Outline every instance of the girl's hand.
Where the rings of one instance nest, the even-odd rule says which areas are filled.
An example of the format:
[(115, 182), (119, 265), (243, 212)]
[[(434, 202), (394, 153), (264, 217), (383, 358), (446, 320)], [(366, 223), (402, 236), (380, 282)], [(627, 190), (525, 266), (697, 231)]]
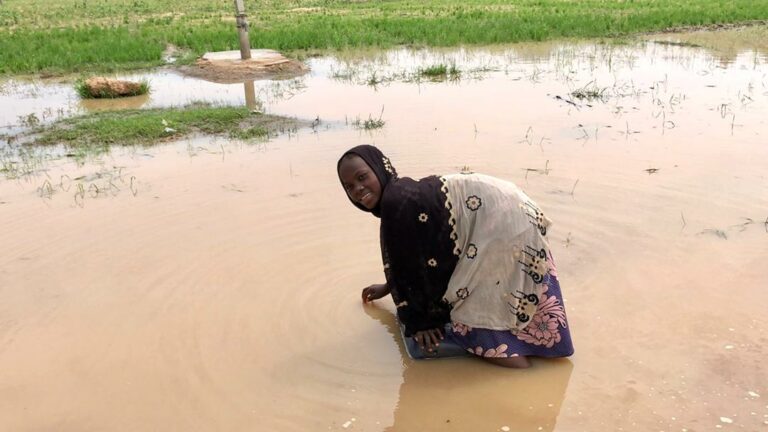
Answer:
[(419, 331), (414, 334), (413, 338), (419, 345), (422, 351), (433, 352), (439, 345), (439, 341), (443, 339), (443, 335), (440, 329), (436, 328), (435, 329)]
[(371, 301), (379, 299), (389, 294), (390, 290), (386, 284), (375, 284), (367, 287), (362, 290), (362, 299), (363, 303), (367, 303)]

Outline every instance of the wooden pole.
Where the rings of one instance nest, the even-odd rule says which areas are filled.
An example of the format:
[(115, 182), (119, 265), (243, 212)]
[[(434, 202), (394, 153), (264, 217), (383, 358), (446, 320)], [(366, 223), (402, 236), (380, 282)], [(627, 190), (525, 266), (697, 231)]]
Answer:
[(241, 59), (251, 59), (250, 45), (248, 35), (248, 24), (247, 22), (244, 4), (244, 0), (234, 0), (236, 11), (236, 20), (239, 36)]

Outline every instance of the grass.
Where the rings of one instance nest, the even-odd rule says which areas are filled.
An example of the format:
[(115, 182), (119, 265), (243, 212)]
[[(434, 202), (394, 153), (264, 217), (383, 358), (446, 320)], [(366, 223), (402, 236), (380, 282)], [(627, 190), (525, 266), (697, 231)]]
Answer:
[(421, 77), (425, 77), (433, 80), (452, 79), (458, 79), (460, 76), (460, 72), (458, 68), (453, 64), (449, 66), (444, 64), (437, 64), (419, 70), (417, 74)]
[(380, 129), (384, 126), (386, 122), (380, 118), (375, 119), (371, 117), (361, 122), (358, 118), (353, 124), (354, 126), (361, 129), (368, 130)]
[(104, 150), (113, 145), (148, 145), (178, 139), (194, 133), (225, 135), (236, 139), (247, 140), (266, 137), (270, 134), (295, 129), (299, 126), (299, 122), (288, 118), (252, 113), (245, 107), (217, 107), (199, 104), (181, 108), (111, 111), (86, 115), (62, 120), (49, 126), (33, 130), (30, 145), (50, 145), (63, 144), (69, 148), (84, 149), (90, 152)]
[(229, 133), (230, 137), (242, 140), (248, 140), (267, 137), (269, 135), (269, 131), (265, 127), (261, 126), (255, 126), (242, 129), (237, 129)]
[(444, 76), (447, 74), (447, 66), (443, 64), (439, 64), (441, 65), (436, 65), (427, 67), (420, 70), (420, 75), (429, 77)]
[(80, 79), (75, 82), (74, 87), (75, 91), (81, 98), (86, 99), (116, 98), (121, 97), (144, 95), (150, 92), (150, 88), (149, 83), (145, 80), (139, 82), (139, 86), (128, 94), (121, 95), (107, 89), (102, 90), (95, 94), (89, 88), (86, 83), (86, 79)]
[(376, 87), (398, 81), (406, 83), (419, 83), (423, 81), (440, 82), (447, 81), (456, 82), (463, 78), (476, 79), (482, 78), (485, 73), (504, 70), (499, 66), (488, 65), (460, 69), (450, 60), (450, 65), (441, 63), (434, 64), (426, 67), (412, 67), (408, 66), (398, 70), (391, 70), (385, 65), (375, 64), (352, 66), (347, 66), (341, 69), (331, 71), (331, 78), (343, 82)]
[(367, 79), (366, 81), (367, 85), (372, 86), (376, 86), (386, 81), (383, 77), (378, 76), (376, 72), (374, 71)]
[(606, 94), (607, 88), (598, 88), (593, 81), (583, 87), (575, 90), (570, 93), (572, 97), (579, 100), (592, 101), (605, 101), (609, 95)]
[[(578, 0), (477, 0), (470, 2), (455, 0), (399, 0), (385, 1), (309, 0), (254, 0), (249, 2), (251, 46), (286, 51), (337, 49), (402, 45), (453, 46), (461, 44), (489, 44), (571, 37), (611, 37), (683, 26), (700, 26), (768, 19), (768, 3), (764, 0)], [(198, 55), (208, 51), (238, 49), (232, 2), (203, 0), (4, 0), (0, 6), (0, 74), (49, 73), (122, 70), (163, 64), (162, 53), (169, 44)]]
[(370, 113), (368, 119), (362, 120), (358, 117), (352, 122), (352, 126), (358, 129), (363, 129), (368, 131), (382, 128), (386, 125), (386, 121), (382, 119), (384, 111), (384, 107), (383, 105), (381, 111), (379, 117), (374, 119)]
[(32, 175), (44, 169), (48, 161), (54, 158), (50, 153), (40, 151), (38, 148), (31, 147), (11, 146), (0, 147), (0, 174), (7, 179), (20, 179)]

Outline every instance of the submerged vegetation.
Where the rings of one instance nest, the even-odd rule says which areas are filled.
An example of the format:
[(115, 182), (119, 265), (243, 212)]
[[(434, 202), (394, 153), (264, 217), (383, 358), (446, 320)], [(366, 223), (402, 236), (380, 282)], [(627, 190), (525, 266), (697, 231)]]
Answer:
[(299, 125), (298, 121), (282, 117), (253, 113), (246, 107), (217, 107), (205, 105), (195, 105), (183, 108), (112, 111), (98, 113), (65, 119), (43, 128), (32, 131), (31, 143), (41, 145), (63, 144), (70, 148), (82, 147), (91, 149), (108, 148), (112, 145), (148, 145), (180, 138), (195, 133), (223, 135), (242, 140), (267, 137), (271, 133), (275, 133), (295, 130)]
[(380, 118), (374, 118), (370, 116), (368, 117), (370, 118), (363, 120), (356, 118), (352, 123), (353, 126), (359, 129), (370, 130), (379, 129), (383, 127), (387, 123)]
[(386, 121), (382, 119), (384, 111), (384, 106), (382, 109), (378, 117), (374, 118), (370, 113), (368, 118), (363, 120), (358, 117), (352, 121), (352, 126), (358, 129), (361, 129), (369, 131), (372, 130), (384, 128)]
[(504, 70), (496, 65), (485, 65), (477, 67), (470, 67), (460, 68), (453, 62), (449, 61), (448, 63), (438, 63), (423, 67), (408, 67), (401, 69), (393, 70), (381, 65), (347, 65), (337, 70), (331, 70), (330, 77), (335, 80), (362, 85), (367, 85), (375, 88), (381, 85), (386, 85), (393, 82), (404, 82), (409, 83), (457, 81), (463, 79), (478, 79), (488, 72)]
[[(761, 0), (680, 0), (674, 1), (640, 0), (631, 1), (573, 0), (480, 0), (469, 2), (454, 0), (398, 0), (385, 2), (329, 0), (256, 0), (247, 2), (251, 29), (251, 47), (277, 49), (282, 51), (332, 49), (353, 47), (406, 45), (452, 46), (460, 44), (487, 44), (571, 37), (618, 36), (685, 26), (700, 26), (768, 19), (768, 2)], [(0, 74), (73, 72), (93, 69), (107, 71), (164, 64), (163, 53), (170, 44), (192, 54), (187, 59), (205, 52), (237, 49), (237, 39), (231, 2), (213, 2), (206, 0), (4, 0), (0, 5)]]
[(575, 99), (589, 101), (605, 101), (608, 97), (607, 92), (608, 88), (600, 88), (593, 82), (591, 82), (586, 85), (582, 87), (571, 92), (570, 95)]
[(444, 64), (439, 64), (431, 66), (419, 70), (419, 76), (437, 80), (448, 79), (458, 79), (460, 76), (460, 72), (458, 68), (453, 64), (449, 66)]

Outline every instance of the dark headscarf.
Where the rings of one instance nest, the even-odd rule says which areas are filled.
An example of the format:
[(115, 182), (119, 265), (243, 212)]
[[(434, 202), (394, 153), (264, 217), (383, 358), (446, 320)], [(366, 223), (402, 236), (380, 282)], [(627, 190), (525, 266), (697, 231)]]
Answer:
[(345, 152), (337, 165), (337, 171), (342, 159), (350, 153), (361, 157), (373, 171), (381, 184), (381, 197), (375, 208), (370, 210), (350, 198), (353, 204), (363, 211), (370, 212), (381, 219), (380, 232), (381, 249), (386, 279), (396, 305), (399, 320), (405, 327), (405, 333), (409, 336), (420, 330), (440, 328), (450, 320), (450, 306), (441, 300), (458, 258), (455, 252), (449, 207), (446, 207), (447, 197), (441, 188), (442, 183), (439, 177), (431, 176), (418, 180), (398, 176), (387, 157), (378, 149), (370, 145), (360, 145)]
[[(359, 209), (371, 213), (377, 217), (381, 217), (381, 198), (384, 194), (385, 189), (389, 185), (390, 181), (397, 179), (397, 173), (387, 157), (377, 148), (371, 145), (359, 145), (345, 152), (341, 157), (337, 163), (337, 176), (341, 162), (347, 155), (356, 155), (362, 158), (372, 170), (376, 176), (381, 186), (381, 194), (380, 199), (375, 208), (369, 209), (365, 207), (348, 196), (351, 202)], [(339, 180), (343, 182), (339, 175)]]

